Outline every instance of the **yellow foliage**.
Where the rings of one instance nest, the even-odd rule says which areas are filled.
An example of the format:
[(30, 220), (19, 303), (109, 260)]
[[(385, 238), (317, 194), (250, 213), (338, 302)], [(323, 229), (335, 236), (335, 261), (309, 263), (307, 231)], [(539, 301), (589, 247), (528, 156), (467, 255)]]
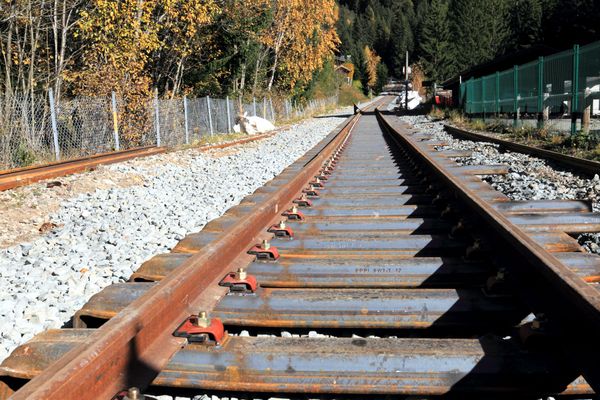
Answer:
[(305, 82), (311, 79), (314, 72), (322, 67), (326, 59), (332, 54), (340, 42), (335, 27), (338, 17), (338, 9), (334, 0), (274, 0), (273, 5), (273, 26), (265, 30), (262, 39), (263, 43), (271, 48), (275, 54), (277, 70), (284, 73), (288, 84), (292, 88), (299, 82)]
[(375, 51), (371, 49), (367, 46), (363, 49), (365, 61), (365, 68), (367, 76), (367, 85), (370, 90), (376, 84), (377, 80), (377, 67), (381, 61), (381, 57), (377, 55)]

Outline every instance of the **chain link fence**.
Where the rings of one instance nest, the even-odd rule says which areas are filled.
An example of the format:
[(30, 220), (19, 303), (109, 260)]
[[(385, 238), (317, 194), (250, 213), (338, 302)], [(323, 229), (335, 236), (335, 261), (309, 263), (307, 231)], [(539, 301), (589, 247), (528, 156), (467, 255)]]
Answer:
[(311, 101), (305, 104), (297, 104), (287, 99), (255, 99), (250, 103), (244, 103), (239, 99), (190, 98), (166, 99), (153, 98), (137, 103), (128, 103), (116, 96), (108, 97), (77, 97), (56, 101), (50, 90), (45, 96), (16, 93), (10, 96), (0, 96), (0, 170), (4, 170), (61, 160), (67, 160), (107, 152), (151, 145), (171, 147), (199, 142), (204, 136), (232, 133), (238, 116), (245, 114), (265, 118), (274, 124), (308, 116), (337, 105), (337, 96)]
[(475, 117), (488, 118), (512, 119), (514, 126), (518, 127), (526, 125), (542, 127), (551, 126), (558, 130), (569, 130), (574, 133), (580, 130), (600, 132), (600, 41), (581, 47), (577, 45), (571, 49), (522, 65), (516, 65), (511, 69), (475, 79), (471, 79), (461, 84), (460, 91), (460, 101), (468, 115)]

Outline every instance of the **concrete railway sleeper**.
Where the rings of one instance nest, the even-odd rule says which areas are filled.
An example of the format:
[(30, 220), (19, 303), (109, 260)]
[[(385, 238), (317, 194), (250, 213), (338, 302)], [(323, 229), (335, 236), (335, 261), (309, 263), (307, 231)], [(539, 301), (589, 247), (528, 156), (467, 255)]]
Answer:
[[(436, 151), (440, 143), (401, 124), (395, 117), (372, 111), (374, 105), (352, 118), (299, 161), (200, 232), (184, 238), (171, 253), (157, 256), (143, 264), (127, 283), (111, 285), (93, 297), (73, 318), (74, 328), (44, 332), (17, 349), (0, 365), (3, 398), (28, 399), (110, 398), (133, 385), (154, 393), (226, 392), (242, 398), (256, 393), (275, 394), (279, 397), (378, 395), (472, 398), (538, 398), (548, 396), (591, 398), (600, 390), (600, 376), (595, 339), (600, 331), (600, 257), (585, 253), (570, 234), (600, 229), (600, 220), (585, 201), (541, 201), (513, 202), (481, 180), (478, 175), (507, 173), (506, 165), (459, 167), (451, 158), (468, 156), (467, 152)], [(306, 335), (315, 330), (330, 336)], [(245, 329), (251, 336), (239, 335)]]

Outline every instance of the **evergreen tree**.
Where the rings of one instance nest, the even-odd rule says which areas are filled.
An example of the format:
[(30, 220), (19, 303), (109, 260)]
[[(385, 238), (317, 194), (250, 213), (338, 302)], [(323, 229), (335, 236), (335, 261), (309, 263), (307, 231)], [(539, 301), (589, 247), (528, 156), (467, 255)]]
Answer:
[(511, 47), (516, 48), (526, 48), (541, 41), (542, 29), (542, 4), (540, 0), (518, 0), (512, 10), (512, 19), (511, 24), (512, 36)]
[(454, 73), (459, 73), (460, 71), (490, 60), (504, 52), (509, 38), (508, 0), (453, 0), (450, 10), (450, 25), (453, 47), (452, 55), (455, 61), (452, 69)]
[(429, 78), (439, 82), (444, 80), (450, 76), (451, 52), (452, 48), (450, 40), (450, 30), (448, 20), (448, 5), (446, 0), (431, 0), (428, 12), (423, 22), (421, 37), (419, 44), (420, 52), (420, 62), (426, 74)]

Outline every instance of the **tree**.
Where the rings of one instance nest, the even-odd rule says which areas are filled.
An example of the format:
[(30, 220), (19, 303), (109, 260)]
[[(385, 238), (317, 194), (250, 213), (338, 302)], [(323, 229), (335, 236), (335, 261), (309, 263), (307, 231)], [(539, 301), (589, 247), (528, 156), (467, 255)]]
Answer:
[(511, 47), (516, 48), (526, 48), (541, 41), (542, 31), (542, 5), (540, 0), (517, 0), (511, 11), (512, 16), (511, 21)]
[(376, 93), (381, 93), (383, 89), (384, 86), (388, 83), (389, 77), (389, 72), (387, 67), (384, 63), (380, 63), (377, 67), (377, 78), (374, 89)]
[(420, 62), (423, 67), (426, 74), (430, 79), (440, 82), (449, 77), (451, 73), (451, 55), (452, 50), (448, 17), (448, 5), (446, 0), (431, 0), (426, 17), (424, 18), (421, 36), (421, 41), (419, 42), (420, 54)]
[(314, 72), (322, 67), (324, 63), (335, 51), (339, 42), (335, 26), (338, 16), (338, 12), (334, 0), (275, 0), (274, 5), (274, 13), (273, 26), (266, 30), (262, 41), (271, 49), (272, 57), (271, 75), (266, 89), (271, 90), (278, 71), (285, 78), (281, 80), (283, 85), (292, 88), (299, 82), (308, 83), (311, 79)]
[(473, 66), (490, 60), (503, 53), (506, 47), (510, 32), (508, 23), (509, 11), (507, 0), (454, 0), (451, 4), (450, 12), (451, 30), (453, 47), (452, 56), (455, 61), (452, 72), (456, 73)]
[(367, 46), (365, 46), (364, 51), (364, 57), (365, 61), (364, 63), (366, 76), (365, 82), (365, 86), (370, 94), (377, 83), (377, 74), (378, 66), (381, 61), (381, 57), (377, 55), (374, 51)]
[(152, 23), (158, 27), (157, 34), (159, 45), (152, 53), (152, 62), (150, 66), (154, 84), (163, 88), (163, 92), (173, 95), (180, 92), (183, 78), (192, 55), (204, 49), (211, 49), (210, 37), (202, 28), (210, 24), (220, 10), (214, 0), (163, 0), (158, 2), (154, 14)]

